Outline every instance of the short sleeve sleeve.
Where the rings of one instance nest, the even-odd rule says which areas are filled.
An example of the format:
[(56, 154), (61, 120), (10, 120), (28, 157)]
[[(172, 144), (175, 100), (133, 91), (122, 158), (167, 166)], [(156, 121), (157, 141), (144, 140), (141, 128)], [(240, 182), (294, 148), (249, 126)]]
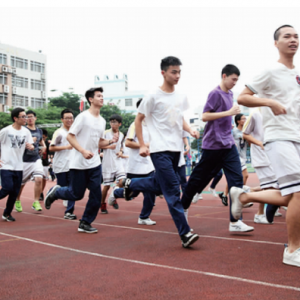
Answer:
[(53, 136), (51, 143), (52, 146), (56, 146), (60, 144), (62, 141), (62, 137), (60, 133), (60, 132), (59, 128), (58, 130), (56, 130)]
[(144, 97), (139, 107), (138, 108), (138, 112), (146, 116), (144, 117), (150, 116), (154, 108), (154, 98), (153, 96), (149, 94)]
[(253, 79), (253, 81), (246, 85), (253, 93), (258, 94), (262, 94), (270, 88), (270, 72), (267, 70), (265, 70), (262, 72)]
[(254, 130), (255, 126), (255, 116), (253, 113), (247, 120), (244, 125), (243, 128), (243, 133), (247, 134), (251, 134)]
[(5, 143), (7, 134), (6, 133), (6, 129), (2, 129), (0, 132), (0, 143)]
[(216, 110), (217, 105), (219, 97), (219, 94), (212, 91), (208, 96), (208, 98), (203, 110), (203, 113), (208, 112), (215, 112)]
[(133, 140), (134, 139), (136, 135), (135, 130), (135, 123), (133, 122), (130, 126), (128, 130), (128, 132), (126, 138), (127, 139)]
[(188, 137), (190, 136), (188, 132), (184, 130), (182, 132), (182, 136), (183, 138)]
[(82, 113), (80, 114), (75, 118), (74, 122), (69, 130), (69, 134), (70, 133), (76, 136), (78, 133), (82, 130), (83, 126), (82, 122), (84, 122), (84, 119), (82, 115), (85, 113)]

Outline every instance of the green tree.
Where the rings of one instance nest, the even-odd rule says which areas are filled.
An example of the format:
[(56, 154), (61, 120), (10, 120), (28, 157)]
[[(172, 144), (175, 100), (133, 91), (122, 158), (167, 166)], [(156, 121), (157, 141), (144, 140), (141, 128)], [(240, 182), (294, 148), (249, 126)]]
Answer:
[(12, 121), (10, 113), (8, 114), (9, 113), (0, 112), (0, 129), (1, 129), (7, 126), (12, 124)]
[(48, 99), (51, 105), (54, 106), (62, 108), (62, 109), (67, 108), (72, 109), (76, 117), (78, 115), (80, 111), (79, 109), (81, 96), (72, 92), (62, 92), (64, 93), (60, 96), (56, 97), (49, 97)]

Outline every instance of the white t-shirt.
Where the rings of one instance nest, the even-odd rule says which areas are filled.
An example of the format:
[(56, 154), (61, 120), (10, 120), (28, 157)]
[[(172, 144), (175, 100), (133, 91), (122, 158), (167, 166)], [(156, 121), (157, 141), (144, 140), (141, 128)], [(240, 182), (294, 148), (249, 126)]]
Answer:
[(154, 92), (144, 97), (138, 109), (138, 112), (145, 115), (150, 137), (150, 153), (160, 152), (164, 151), (181, 152), (183, 147), (182, 135), (183, 127), (183, 112), (189, 108), (188, 101), (186, 95), (181, 94), (174, 91), (173, 93), (166, 93), (159, 88)]
[[(178, 167), (180, 167), (186, 164), (184, 157), (184, 152), (185, 150), (183, 146), (183, 151), (181, 151), (180, 158), (179, 162)], [(188, 132), (183, 130), (182, 134), (182, 138), (189, 137), (189, 133)]]
[[(119, 138), (116, 144), (116, 148), (114, 150), (110, 149), (103, 149), (103, 154), (102, 169), (103, 173), (108, 173), (110, 174), (118, 171), (119, 172), (125, 172), (123, 165), (122, 158), (118, 158), (117, 155), (120, 151), (123, 142), (124, 136), (123, 132), (119, 132)], [(114, 133), (113, 133), (112, 129), (110, 129), (105, 131), (104, 138), (110, 140), (113, 138)]]
[[(243, 131), (245, 134), (249, 134), (251, 135), (256, 139), (260, 141), (263, 141), (264, 137), (263, 122), (262, 117), (260, 110), (260, 108), (256, 108), (248, 118), (245, 124), (244, 123)], [(250, 152), (251, 154), (251, 162), (252, 166), (256, 168), (259, 167), (263, 167), (270, 166), (270, 162), (267, 155), (265, 151), (261, 149), (262, 148), (254, 144), (251, 144)]]
[(247, 141), (243, 139), (243, 132), (236, 127), (235, 127), (232, 132), (233, 133), (233, 137), (241, 160), (244, 164), (245, 163), (247, 159), (246, 155), (247, 153), (247, 145), (248, 147)]
[[(154, 171), (154, 167), (152, 162), (150, 156), (145, 157), (141, 157), (139, 153), (140, 149), (136, 149), (128, 148), (129, 150), (129, 158), (127, 168), (127, 173), (145, 175), (150, 173)], [(133, 122), (129, 127), (126, 139), (129, 139), (135, 141), (133, 142), (138, 142), (137, 135), (136, 137), (135, 123)], [(145, 122), (143, 120), (142, 125), (143, 135), (143, 139), (145, 143), (149, 143), (150, 139), (149, 135), (148, 128)]]
[(280, 140), (292, 141), (300, 143), (300, 124), (299, 120), (300, 114), (300, 82), (299, 73), (296, 68), (292, 69), (287, 68), (285, 65), (277, 62), (269, 68), (265, 70), (258, 76), (254, 78), (253, 82), (246, 85), (247, 87), (261, 98), (266, 98), (276, 100), (282, 104), (286, 108), (287, 114), (275, 116), (269, 107), (261, 107), (261, 112), (263, 117), (264, 137), (264, 143)]
[(87, 110), (77, 116), (68, 133), (74, 134), (77, 140), (81, 147), (93, 153), (95, 155), (90, 159), (85, 159), (81, 153), (75, 149), (71, 150), (72, 152), (72, 158), (70, 162), (70, 169), (78, 169), (83, 170), (95, 168), (101, 164), (100, 158), (98, 153), (99, 143), (100, 138), (104, 138), (104, 134), (105, 130), (106, 122), (102, 116), (95, 117)]
[(25, 149), (26, 143), (34, 144), (31, 133), (26, 127), (23, 127), (19, 130), (14, 129), (11, 124), (0, 131), (1, 155), (2, 165), (1, 169), (6, 170), (19, 171), (23, 171), (23, 156)]
[[(125, 172), (126, 174), (127, 172), (127, 167), (129, 158), (122, 158), (123, 167)], [(125, 142), (123, 142), (123, 155), (129, 156), (129, 149), (125, 146)]]
[[(55, 152), (55, 154), (53, 160), (53, 170), (55, 173), (59, 173), (68, 172), (70, 168), (69, 166), (71, 158), (73, 151), (71, 150), (63, 150)], [(68, 143), (67, 138), (68, 133), (67, 129), (62, 126), (62, 127), (56, 130), (53, 135), (51, 143), (51, 146), (65, 146), (69, 145), (69, 141)]]

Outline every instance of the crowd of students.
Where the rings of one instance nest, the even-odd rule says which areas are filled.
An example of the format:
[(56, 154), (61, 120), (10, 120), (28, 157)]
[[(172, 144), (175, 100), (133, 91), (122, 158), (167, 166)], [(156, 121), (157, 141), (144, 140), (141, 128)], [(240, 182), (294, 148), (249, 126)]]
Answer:
[[(233, 104), (233, 88), (239, 80), (240, 72), (235, 65), (227, 65), (221, 70), (221, 83), (209, 93), (201, 118), (207, 123), (203, 136), (201, 157), (198, 163), (193, 163), (193, 170), (188, 181), (186, 179), (184, 154), (190, 151), (186, 136), (198, 138), (200, 133), (190, 128), (182, 115), (189, 107), (187, 96), (174, 90), (181, 76), (181, 62), (178, 58), (170, 56), (161, 60), (162, 85), (151, 92), (137, 103), (138, 113), (125, 138), (119, 129), (123, 119), (116, 114), (110, 117), (110, 129), (106, 131), (106, 123), (100, 112), (103, 102), (103, 89), (99, 87), (89, 89), (84, 95), (91, 107), (77, 116), (75, 120), (72, 110), (64, 109), (61, 114), (62, 127), (55, 132), (48, 149), (42, 131), (35, 126), (35, 112), (15, 107), (11, 113), (13, 124), (0, 131), (1, 154), (1, 172), (2, 186), (0, 198), (9, 197), (2, 218), (8, 221), (15, 221), (11, 214), (14, 206), (18, 212), (22, 211), (20, 198), (24, 184), (33, 176), (35, 183), (33, 209), (38, 211), (42, 209), (38, 200), (43, 198), (44, 179), (49, 167), (47, 163), (47, 151), (55, 152), (52, 166), (57, 178), (57, 184), (50, 189), (44, 199), (44, 207), (48, 210), (57, 199), (68, 200), (64, 218), (75, 219), (75, 202), (82, 199), (87, 188), (89, 192), (88, 200), (78, 228), (78, 232), (93, 233), (99, 231), (91, 225), (100, 211), (107, 214), (106, 200), (111, 184), (117, 182), (108, 198), (108, 204), (118, 210), (118, 197), (130, 201), (140, 193), (144, 194), (143, 207), (137, 223), (145, 226), (157, 224), (150, 217), (157, 196), (164, 197), (184, 248), (189, 247), (199, 239), (199, 235), (193, 232), (188, 223), (188, 210), (192, 202), (196, 202), (206, 186), (214, 179), (210, 189), (216, 197), (215, 186), (225, 172), (228, 187), (221, 195), (222, 203), (229, 206), (229, 232), (246, 232), (255, 230), (242, 221), (242, 209), (256, 203), (260, 204), (254, 223), (271, 224), (280, 205), (288, 207), (286, 218), (289, 245), (284, 250), (283, 263), (300, 267), (300, 101), (300, 76), (292, 61), (300, 43), (296, 31), (291, 25), (283, 25), (274, 32), (275, 45), (279, 52), (279, 60), (248, 83), (238, 98), (238, 103), (248, 107), (257, 107), (248, 119), (240, 113), (240, 107)], [(248, 177), (245, 156), (247, 142), (251, 144), (252, 163), (260, 182), (260, 187), (249, 187), (245, 185)], [(99, 149), (103, 149), (103, 160), (101, 165)], [(236, 124), (232, 135), (232, 117)], [(124, 159), (128, 159), (125, 170)], [(100, 188), (103, 178), (103, 189)], [(268, 204), (265, 212), (264, 204)]]

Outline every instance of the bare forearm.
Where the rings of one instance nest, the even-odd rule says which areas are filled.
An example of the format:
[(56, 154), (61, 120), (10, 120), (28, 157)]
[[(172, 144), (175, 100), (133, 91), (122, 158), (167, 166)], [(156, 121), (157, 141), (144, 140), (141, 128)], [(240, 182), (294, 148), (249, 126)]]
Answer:
[(254, 144), (258, 146), (259, 146), (263, 143), (262, 142), (256, 139), (251, 135), (249, 134), (245, 134), (244, 132), (243, 137), (243, 139), (250, 143)]
[(125, 146), (132, 149), (138, 149), (140, 148), (140, 144), (139, 143), (132, 140), (127, 139), (125, 142)]
[(243, 93), (239, 95), (238, 99), (238, 103), (247, 107), (260, 107), (265, 106), (269, 107), (272, 100), (271, 99), (263, 98), (259, 98), (249, 94), (243, 94)]
[(229, 111), (224, 111), (222, 112), (206, 112), (202, 114), (202, 118), (203, 122), (212, 121), (225, 117), (230, 116)]
[(73, 135), (69, 133), (67, 136), (67, 139), (68, 141), (73, 147), (74, 148), (79, 152), (82, 153), (85, 149), (82, 147), (81, 147), (76, 138), (75, 135)]
[(98, 145), (100, 149), (115, 149), (115, 145), (112, 145), (112, 141), (111, 140), (103, 139), (99, 141), (99, 145)]
[(57, 152), (69, 149), (69, 146), (52, 146), (52, 144), (49, 148), (49, 151), (52, 152)]
[(190, 133), (191, 132), (191, 128), (188, 124), (184, 118), (183, 121), (183, 130), (185, 130), (185, 131)]

